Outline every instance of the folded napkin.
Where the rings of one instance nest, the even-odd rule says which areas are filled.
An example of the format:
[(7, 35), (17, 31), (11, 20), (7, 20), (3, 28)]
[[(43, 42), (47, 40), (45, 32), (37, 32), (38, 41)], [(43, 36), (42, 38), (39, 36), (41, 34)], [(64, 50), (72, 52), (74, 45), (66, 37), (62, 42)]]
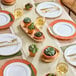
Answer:
[(16, 54), (8, 56), (4, 56), (0, 55), (0, 60), (5, 59), (11, 58), (17, 56), (21, 56), (22, 55), (21, 51), (17, 52)]

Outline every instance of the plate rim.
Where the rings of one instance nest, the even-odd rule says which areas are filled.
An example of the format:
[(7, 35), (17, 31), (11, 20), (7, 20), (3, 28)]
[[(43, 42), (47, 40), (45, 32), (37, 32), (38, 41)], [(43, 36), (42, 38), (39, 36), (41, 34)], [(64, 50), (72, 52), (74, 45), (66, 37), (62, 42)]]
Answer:
[(0, 11), (0, 15), (4, 15), (5, 16), (9, 19), (7, 23), (1, 25), (3, 26), (9, 23), (10, 19), (9, 15), (5, 13), (1, 12)]
[[(0, 26), (0, 29), (4, 29), (10, 27), (13, 23), (15, 19), (15, 18), (13, 14), (9, 12), (4, 10), (0, 10), (1, 14), (3, 11), (3, 13), (10, 14), (13, 20), (6, 24), (7, 25)], [(11, 21), (11, 18), (10, 19)]]
[[(70, 23), (67, 23), (67, 22), (65, 23), (65, 22), (59, 22), (59, 23), (62, 23), (62, 24), (65, 23), (69, 27), (73, 29), (73, 32), (71, 33), (71, 35), (69, 35), (69, 36), (73, 35), (75, 31), (75, 29), (74, 26), (71, 25)], [(56, 33), (57, 32), (57, 30), (55, 30), (56, 29), (56, 27), (59, 24), (55, 25), (52, 27), (53, 28), (53, 30), (57, 35), (62, 36)], [(63, 36), (63, 37), (67, 37), (67, 36)], [(61, 26), (60, 24), (59, 26)], [(67, 24), (66, 23), (67, 23)], [(65, 25), (64, 25), (65, 26)]]
[[(46, 1), (48, 2), (41, 2), (41, 3), (37, 5), (36, 10), (37, 14), (38, 13), (41, 17), (42, 15), (38, 12), (38, 5), (40, 5), (44, 3), (52, 3), (57, 5), (58, 6), (59, 6), (61, 12), (60, 15), (59, 15), (55, 17), (46, 17), (47, 18), (55, 18), (59, 17), (62, 13), (62, 7), (58, 4), (54, 2), (50, 2)], [(42, 17), (44, 17), (46, 16), (44, 16)]]
[[(18, 36), (14, 34), (7, 33), (5, 34), (1, 34), (4, 35), (8, 35), (16, 37), (20, 42), (20, 47), (19, 47), (21, 50), (22, 45), (22, 41), (21, 40)], [(10, 56), (15, 54), (20, 51), (19, 49), (18, 51), (9, 55), (1, 55), (4, 56)]]
[(64, 53), (64, 57), (67, 62), (73, 66), (76, 66), (75, 64), (70, 63), (68, 59), (66, 59), (65, 52), (66, 54), (66, 49), (67, 49), (72, 46), (75, 46), (76, 46), (76, 45), (73, 45), (69, 46), (65, 49)]
[(63, 19), (59, 19), (57, 20), (56, 20), (50, 23), (47, 29), (50, 35), (51, 35), (55, 38), (64, 40), (69, 39), (71, 39), (75, 37), (76, 36), (76, 32), (72, 35), (67, 37), (56, 35), (52, 34), (49, 30), (49, 28), (55, 26), (53, 25), (59, 22), (67, 22), (71, 24), (72, 24), (72, 25), (76, 30), (76, 24), (70, 20)]
[[(15, 62), (13, 63), (12, 63), (6, 66), (3, 73), (4, 74), (6, 75), (8, 73), (8, 69), (14, 67), (18, 65), (19, 66), (20, 66), (25, 69), (28, 70), (28, 74), (29, 72), (31, 76), (31, 71), (28, 65), (20, 62)], [(26, 72), (27, 72), (27, 71), (26, 70)]]
[(20, 59), (15, 59), (7, 61), (3, 66), (2, 64), (1, 71), (1, 76), (3, 76), (4, 69), (10, 64), (16, 62), (20, 62), (25, 64), (28, 65), (30, 64), (35, 74), (35, 76), (37, 75), (37, 71), (33, 64), (27, 61), (28, 60)]

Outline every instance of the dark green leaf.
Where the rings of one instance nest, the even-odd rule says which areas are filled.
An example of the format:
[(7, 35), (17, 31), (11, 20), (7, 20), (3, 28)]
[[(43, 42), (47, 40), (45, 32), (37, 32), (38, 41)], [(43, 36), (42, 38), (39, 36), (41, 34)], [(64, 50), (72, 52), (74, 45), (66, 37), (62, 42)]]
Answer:
[(32, 20), (28, 17), (24, 18), (23, 22), (26, 23), (32, 22), (30, 21)]
[(37, 46), (34, 44), (33, 44), (29, 46), (29, 51), (33, 52), (31, 53), (36, 53), (38, 50)]
[(37, 32), (36, 31), (35, 36), (40, 37), (42, 36), (42, 33), (41, 32)]
[(45, 49), (44, 53), (49, 56), (54, 56), (56, 52), (54, 48), (52, 47), (47, 47), (49, 48)]
[(31, 23), (31, 25), (27, 27), (31, 30), (35, 29), (34, 23)]

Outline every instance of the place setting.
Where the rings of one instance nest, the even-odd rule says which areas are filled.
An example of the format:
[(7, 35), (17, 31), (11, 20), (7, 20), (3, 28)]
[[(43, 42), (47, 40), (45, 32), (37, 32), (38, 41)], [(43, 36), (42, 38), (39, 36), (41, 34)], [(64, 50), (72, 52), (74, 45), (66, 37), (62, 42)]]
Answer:
[(73, 66), (76, 66), (76, 53), (75, 48), (76, 50), (76, 44), (72, 44), (70, 45), (69, 45), (62, 47), (61, 48), (64, 54), (64, 57), (67, 62)]
[[(0, 17), (0, 39), (0, 63), (1, 61), (0, 68), (0, 76), (69, 76), (73, 75), (72, 69), (69, 66), (70, 63), (71, 67), (76, 67), (76, 44), (72, 44), (71, 41), (76, 38), (76, 25), (68, 16), (64, 10), (62, 5), (55, 0), (45, 1), (40, 1), (35, 7), (36, 1), (30, 0), (26, 1), (28, 0), (1, 0), (2, 6), (1, 4)], [(65, 46), (61, 45), (62, 46), (58, 45), (61, 40), (64, 45), (65, 43)], [(56, 40), (59, 40), (57, 44)], [(7, 10), (9, 11), (6, 11)]]
[(8, 34), (0, 34), (0, 60), (5, 59), (6, 59), (17, 56), (21, 56), (22, 55), (21, 51), (20, 51), (22, 47), (22, 43), (21, 39), (17, 36), (12, 34), (6, 33)]
[(58, 20), (54, 20), (56, 21), (51, 22), (47, 28), (49, 34), (55, 38), (62, 40), (66, 40), (73, 39), (75, 36), (76, 38), (76, 24), (73, 22), (68, 20), (60, 19)]
[(13, 23), (15, 19), (13, 14), (9, 12), (4, 10), (0, 10), (0, 30), (3, 29), (10, 27)]
[(39, 4), (37, 4), (36, 8), (36, 12), (41, 16), (47, 18), (54, 18), (59, 17), (62, 13), (62, 7), (58, 4), (54, 2), (43, 2)]
[(0, 75), (3, 76), (22, 76), (20, 75), (25, 76), (36, 76), (37, 74), (36, 67), (35, 69), (34, 65), (27, 61), (23, 59), (12, 59), (14, 60), (10, 60), (5, 63), (1, 68), (1, 72)]
[(14, 18), (13, 14), (9, 12), (4, 10), (0, 10), (0, 29), (2, 29), (10, 27), (13, 23), (15, 19)]
[(56, 47), (50, 46), (46, 46), (42, 51), (40, 58), (41, 60), (42, 61), (46, 63), (52, 63), (52, 62), (56, 61), (56, 58), (57, 60), (60, 55), (60, 49), (59, 51)]
[(22, 54), (22, 52), (20, 51), (22, 47), (22, 43), (21, 39), (17, 36), (13, 34), (8, 33), (6, 34), (0, 34), (0, 60), (8, 59), (9, 57), (9, 60), (5, 60), (7, 61), (2, 65), (0, 70), (1, 72), (0, 71), (0, 76), (8, 76), (9, 73), (9, 76), (11, 75), (12, 76), (22, 76), (20, 75), (27, 76), (36, 76), (37, 74), (36, 68), (35, 68), (33, 64), (32, 64), (26, 60), (22, 59), (15, 59), (15, 57), (12, 61), (10, 58), (12, 58), (16, 56), (21, 56)]

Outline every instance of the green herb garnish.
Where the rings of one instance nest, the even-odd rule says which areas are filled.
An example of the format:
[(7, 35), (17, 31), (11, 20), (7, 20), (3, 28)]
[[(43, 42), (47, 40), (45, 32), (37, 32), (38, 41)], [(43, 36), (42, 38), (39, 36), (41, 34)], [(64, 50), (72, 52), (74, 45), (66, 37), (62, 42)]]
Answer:
[(53, 47), (49, 47), (45, 49), (44, 52), (46, 55), (50, 56), (54, 56), (56, 52), (54, 48)]
[(43, 34), (40, 32), (36, 32), (35, 35), (37, 37), (41, 37)]
[(30, 23), (31, 21), (32, 20), (28, 17), (24, 18), (23, 22), (26, 23)]
[(32, 30), (35, 29), (34, 23), (31, 23), (28, 27), (28, 29)]
[(33, 7), (32, 4), (29, 3), (25, 5), (25, 8), (28, 10)]
[(46, 76), (56, 76), (54, 73), (50, 73)]
[(33, 44), (29, 46), (29, 51), (33, 52), (31, 53), (36, 53), (38, 50), (37, 46), (34, 44)]

